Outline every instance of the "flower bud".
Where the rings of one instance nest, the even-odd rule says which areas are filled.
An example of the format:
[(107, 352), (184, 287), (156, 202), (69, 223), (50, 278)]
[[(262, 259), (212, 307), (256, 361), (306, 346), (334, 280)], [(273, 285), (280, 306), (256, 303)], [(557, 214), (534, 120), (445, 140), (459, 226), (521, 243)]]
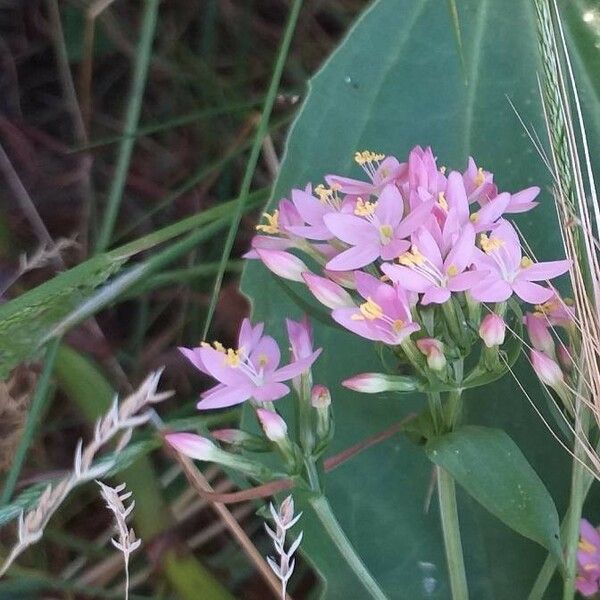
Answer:
[(444, 346), (442, 342), (433, 338), (424, 338), (416, 341), (417, 348), (427, 357), (427, 364), (430, 369), (434, 371), (442, 371), (446, 366), (446, 359), (443, 350), (444, 350)]
[(271, 441), (275, 443), (281, 442), (287, 438), (287, 426), (284, 420), (275, 411), (259, 408), (256, 411), (259, 421), (267, 438)]
[(177, 451), (191, 458), (204, 461), (213, 461), (218, 454), (219, 449), (215, 444), (205, 437), (190, 433), (173, 433), (165, 435), (165, 440)]
[(312, 327), (306, 315), (301, 321), (294, 321), (290, 319), (286, 319), (286, 326), (291, 348), (293, 361), (297, 361), (308, 357), (313, 354), (313, 346)]
[(527, 313), (525, 317), (525, 321), (528, 334), (532, 344), (535, 349), (541, 351), (550, 356), (555, 356), (555, 344), (549, 329), (546, 318), (542, 315), (538, 315), (531, 313)]
[(358, 392), (371, 394), (389, 391), (395, 391), (406, 392), (418, 389), (418, 382), (414, 378), (406, 376), (394, 376), (381, 373), (362, 373), (354, 376), (342, 382), (342, 385), (347, 388)]
[(345, 288), (352, 289), (356, 289), (355, 275), (353, 271), (336, 271), (324, 270), (324, 274), (335, 283), (336, 283)]
[(506, 330), (506, 324), (502, 317), (494, 313), (490, 313), (485, 316), (480, 325), (479, 330), (479, 335), (486, 347), (490, 348), (502, 345), (504, 343)]
[(564, 383), (564, 375), (559, 365), (545, 353), (537, 350), (531, 350), (531, 354), (530, 354), (532, 365), (536, 374), (542, 383), (550, 387), (555, 388), (562, 387)]
[(315, 408), (319, 409), (324, 408), (328, 408), (331, 403), (331, 397), (329, 389), (325, 385), (318, 384), (313, 387), (311, 393), (311, 405)]
[(561, 365), (567, 372), (572, 372), (574, 364), (573, 357), (573, 350), (570, 346), (566, 346), (561, 343), (558, 346), (557, 353), (559, 361)]
[(309, 272), (304, 272), (303, 277), (304, 281), (311, 292), (319, 302), (331, 309), (350, 307), (354, 306), (354, 302), (348, 292), (342, 287), (329, 279), (319, 276)]
[(303, 261), (294, 255), (288, 252), (280, 250), (271, 250), (256, 248), (256, 252), (261, 260), (270, 271), (283, 278), (294, 281), (303, 282), (302, 274), (310, 270)]

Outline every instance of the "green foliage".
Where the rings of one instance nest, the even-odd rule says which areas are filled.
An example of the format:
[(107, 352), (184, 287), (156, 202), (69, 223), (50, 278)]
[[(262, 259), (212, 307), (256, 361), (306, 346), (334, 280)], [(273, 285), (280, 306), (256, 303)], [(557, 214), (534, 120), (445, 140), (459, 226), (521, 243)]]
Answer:
[[(292, 129), (273, 199), (287, 196), (291, 188), (320, 183), (324, 175), (332, 172), (362, 177), (352, 158), (356, 150), (370, 149), (403, 157), (414, 144), (432, 145), (442, 164), (462, 170), (471, 153), (483, 167), (494, 172), (499, 187), (512, 192), (537, 183), (545, 191), (552, 181), (508, 103), (507, 94), (523, 118), (542, 136), (544, 131), (536, 80), (538, 50), (531, 6), (527, 0), (499, 2), (471, 0), (456, 3), (466, 70), (467, 85), (457, 50), (455, 21), (445, 4), (432, 0), (381, 0), (373, 4), (311, 82), (308, 96)], [(449, 598), (439, 520), (434, 500), (430, 511), (424, 510), (431, 482), (431, 466), (421, 449), (398, 437), (378, 445), (327, 475), (326, 493), (343, 528), (369, 568), (391, 598)], [(341, 388), (338, 382), (356, 373), (382, 370), (374, 348), (356, 337), (316, 323), (316, 342), (326, 349), (317, 366), (315, 379), (331, 387), (336, 418), (334, 453), (424, 407), (423, 398), (364, 397)], [(546, 552), (536, 544), (510, 530), (459, 490), (458, 501), (471, 597), (481, 599), (525, 598)], [(466, 393), (467, 422), (506, 429), (562, 509), (569, 484), (569, 460), (536, 415), (509, 374), (491, 385)], [(252, 263), (246, 269), (242, 286), (253, 301), (254, 319), (261, 320), (283, 341), (283, 317), (300, 315), (300, 311), (260, 264)], [(303, 518), (304, 548), (327, 582), (326, 598), (353, 597), (357, 583), (307, 508)], [(539, 259), (556, 259), (563, 253), (550, 193), (543, 191), (539, 208), (516, 219)], [(515, 364), (514, 371), (538, 405), (543, 394), (526, 364)], [(597, 103), (587, 79), (583, 79), (583, 96)], [(291, 285), (295, 293), (314, 305), (299, 285)]]
[(559, 519), (555, 505), (545, 486), (511, 438), (502, 430), (476, 426), (466, 426), (430, 441), (426, 448), (427, 455), (434, 463), (443, 467), (483, 506), (514, 530), (544, 546), (561, 560), (561, 549), (559, 538)]

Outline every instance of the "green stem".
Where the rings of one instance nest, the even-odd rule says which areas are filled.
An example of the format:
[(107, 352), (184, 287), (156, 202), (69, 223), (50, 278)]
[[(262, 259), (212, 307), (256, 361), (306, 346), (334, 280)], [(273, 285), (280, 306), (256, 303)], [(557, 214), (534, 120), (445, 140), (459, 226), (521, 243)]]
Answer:
[(49, 342), (45, 357), (43, 370), (35, 391), (23, 433), (17, 447), (11, 467), (6, 479), (0, 500), (0, 505), (4, 505), (8, 503), (12, 496), (28, 451), (34, 437), (40, 417), (46, 406), (49, 396), (50, 380), (54, 367), (58, 348), (61, 340), (57, 338)]
[(455, 483), (451, 475), (440, 466), (436, 466), (437, 482), (440, 513), (449, 576), (453, 600), (468, 600), (468, 592), (460, 533), (455, 490)]
[(563, 600), (573, 600), (575, 592), (575, 582), (577, 566), (577, 552), (580, 534), (580, 522), (585, 496), (585, 476), (587, 472), (583, 464), (586, 460), (586, 452), (581, 440), (587, 438), (590, 422), (590, 411), (582, 402), (577, 401), (579, 405), (576, 416), (575, 428), (576, 434), (574, 444), (574, 459), (572, 465), (572, 472), (569, 511), (565, 519), (564, 547), (565, 561), (565, 570), (563, 586)]
[(437, 433), (441, 433), (440, 424), (441, 424), (440, 420), (443, 419), (443, 409), (441, 399), (439, 392), (431, 392), (427, 394), (429, 408), (431, 413), (435, 432)]
[(206, 339), (218, 299), (225, 271), (248, 196), (264, 139), (268, 131), (268, 124), (276, 97), (287, 56), (302, 4), (302, 0), (294, 0), (288, 18), (286, 26), (261, 115), (260, 120), (242, 182), (237, 207), (230, 226), (221, 258), (221, 262), (214, 284), (203, 332), (202, 339)]
[(140, 40), (137, 47), (132, 86), (126, 111), (124, 130), (125, 137), (123, 137), (119, 145), (117, 164), (109, 192), (106, 210), (96, 246), (96, 253), (103, 252), (109, 246), (121, 201), (135, 139), (134, 135), (138, 125), (142, 102), (152, 51), (152, 46), (157, 20), (159, 0), (146, 0), (142, 20)]
[(386, 596), (365, 566), (348, 539), (336, 518), (328, 501), (323, 495), (310, 498), (309, 502), (317, 517), (328, 535), (349, 566), (372, 598), (379, 600), (388, 600)]

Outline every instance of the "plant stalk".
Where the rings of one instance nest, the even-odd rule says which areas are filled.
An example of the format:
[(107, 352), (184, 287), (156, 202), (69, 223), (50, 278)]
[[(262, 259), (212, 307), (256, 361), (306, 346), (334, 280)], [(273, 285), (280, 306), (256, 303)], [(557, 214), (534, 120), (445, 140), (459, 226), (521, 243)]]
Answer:
[(330, 505), (325, 496), (319, 495), (308, 500), (318, 519), (323, 526), (328, 535), (349, 566), (354, 572), (365, 588), (369, 593), (370, 597), (379, 600), (387, 600), (387, 597), (365, 566), (347, 537), (336, 518)]
[(451, 475), (440, 466), (436, 466), (437, 483), (441, 522), (444, 540), (445, 550), (452, 595), (452, 600), (468, 600), (468, 591), (459, 524), (455, 488), (455, 483)]

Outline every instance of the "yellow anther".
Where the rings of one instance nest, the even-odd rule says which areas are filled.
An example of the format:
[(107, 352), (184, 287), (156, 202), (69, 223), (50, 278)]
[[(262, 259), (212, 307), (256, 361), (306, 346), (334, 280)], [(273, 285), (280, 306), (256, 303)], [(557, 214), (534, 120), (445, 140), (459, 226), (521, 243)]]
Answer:
[(504, 242), (501, 238), (496, 237), (490, 238), (485, 234), (483, 234), (480, 239), (480, 245), (484, 252), (488, 254), (498, 249), (503, 246)]
[(333, 192), (336, 192), (341, 190), (341, 184), (337, 183), (339, 182), (333, 182), (330, 187)]
[(261, 231), (268, 234), (276, 234), (280, 232), (279, 227), (279, 210), (275, 209), (272, 215), (268, 213), (263, 213), (263, 216), (266, 218), (267, 222), (266, 224), (260, 224), (256, 226), (256, 231)]
[(445, 174), (445, 173), (447, 169), (447, 167), (443, 165), (439, 168), (439, 170), (441, 174)]
[(533, 265), (534, 263), (531, 258), (525, 256), (521, 259), (520, 263), (520, 267), (524, 269), (525, 269)]
[(235, 368), (238, 367), (241, 361), (239, 354), (239, 349), (238, 351), (232, 350), (234, 349), (228, 348), (226, 354), (225, 359), (225, 363), (227, 366)]
[(453, 277), (457, 275), (458, 273), (458, 269), (455, 264), (451, 264), (447, 269), (447, 272), (448, 276)]
[(368, 297), (366, 302), (360, 305), (359, 308), (361, 314), (365, 319), (372, 320), (380, 318), (383, 316), (383, 312), (382, 308), (369, 297)]
[(448, 204), (444, 192), (439, 192), (438, 194), (438, 198), (437, 202), (440, 207), (445, 211), (448, 211)]
[(385, 157), (385, 154), (377, 153), (370, 151), (364, 150), (366, 151), (356, 152), (354, 158), (355, 162), (361, 166), (369, 163), (378, 162), (382, 161)]
[(400, 332), (405, 325), (404, 321), (400, 319), (395, 319), (392, 325), (392, 327), (394, 332), (396, 333)]
[(322, 184), (318, 184), (320, 185), (317, 185), (314, 191), (315, 193), (319, 198), (324, 203), (331, 194), (331, 190), (327, 188)]
[(411, 267), (417, 265), (422, 265), (425, 261), (425, 259), (418, 249), (416, 245), (413, 244), (410, 251), (403, 254), (398, 257), (398, 262), (404, 266)]
[(220, 352), (225, 353), (226, 353), (226, 350), (222, 343), (218, 341), (214, 341), (213, 343), (214, 349)]
[(379, 226), (380, 240), (383, 245), (388, 244), (391, 240), (393, 236), (393, 228), (387, 224)]
[(258, 361), (259, 366), (263, 368), (266, 367), (269, 361), (268, 356), (265, 354), (260, 354)]
[(479, 167), (481, 168), (478, 168), (477, 174), (474, 179), (474, 182), (476, 186), (477, 187), (481, 186), (485, 181), (485, 176), (483, 172), (483, 168)]
[(370, 216), (374, 214), (378, 202), (374, 202), (364, 201), (360, 196), (357, 200), (356, 205), (354, 210), (354, 214), (358, 216)]
[(579, 550), (583, 552), (590, 553), (594, 553), (597, 551), (597, 547), (586, 539), (580, 539), (578, 546)]
[(477, 223), (479, 219), (479, 212), (474, 212), (476, 213), (471, 214), (469, 218), (472, 223)]

